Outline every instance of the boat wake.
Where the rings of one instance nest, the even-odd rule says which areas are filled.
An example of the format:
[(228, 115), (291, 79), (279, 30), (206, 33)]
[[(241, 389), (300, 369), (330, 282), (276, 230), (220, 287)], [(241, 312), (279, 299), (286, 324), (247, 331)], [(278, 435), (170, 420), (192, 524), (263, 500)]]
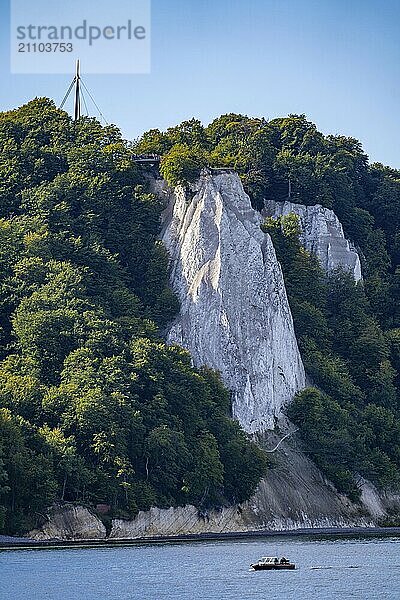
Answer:
[(361, 568), (361, 565), (354, 565), (342, 566), (338, 565), (340, 566), (314, 566), (310, 567), (310, 569), (315, 570), (337, 569), (339, 570), (346, 569), (354, 569)]

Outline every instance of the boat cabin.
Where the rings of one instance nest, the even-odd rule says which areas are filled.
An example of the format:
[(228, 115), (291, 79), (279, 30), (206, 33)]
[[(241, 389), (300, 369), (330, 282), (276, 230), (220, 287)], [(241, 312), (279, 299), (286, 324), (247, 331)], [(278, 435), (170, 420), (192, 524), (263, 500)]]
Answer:
[(276, 557), (263, 557), (257, 562), (260, 564), (275, 564), (279, 563), (279, 559)]

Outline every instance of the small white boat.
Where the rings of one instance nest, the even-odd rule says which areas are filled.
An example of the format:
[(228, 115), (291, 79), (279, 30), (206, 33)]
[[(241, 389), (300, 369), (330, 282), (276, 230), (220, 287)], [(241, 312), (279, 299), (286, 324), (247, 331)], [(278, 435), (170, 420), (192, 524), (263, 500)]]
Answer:
[(280, 560), (276, 557), (262, 557), (259, 561), (255, 563), (250, 565), (254, 570), (291, 570), (295, 569), (295, 564), (290, 562), (287, 558), (283, 557)]

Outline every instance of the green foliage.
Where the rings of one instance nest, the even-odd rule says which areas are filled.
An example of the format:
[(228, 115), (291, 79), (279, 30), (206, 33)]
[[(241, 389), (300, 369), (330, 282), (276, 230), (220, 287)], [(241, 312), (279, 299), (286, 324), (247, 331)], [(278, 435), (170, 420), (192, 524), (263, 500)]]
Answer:
[(288, 409), (288, 415), (294, 422), (300, 426), (302, 435), (313, 458), (318, 465), (330, 478), (335, 484), (338, 490), (350, 496), (352, 500), (357, 500), (360, 494), (351, 471), (359, 466), (357, 457), (361, 450), (360, 441), (357, 436), (355, 422), (350, 411), (341, 407), (338, 402), (314, 388), (308, 388), (298, 394), (295, 400)]
[(385, 335), (374, 316), (362, 283), (356, 283), (348, 273), (339, 271), (326, 275), (315, 258), (303, 249), (299, 243), (297, 218), (293, 215), (276, 219), (267, 219), (262, 228), (271, 235), (282, 266), (298, 340), (307, 373), (317, 388), (309, 388), (298, 394), (288, 410), (288, 415), (299, 427), (306, 447), (313, 459), (340, 491), (356, 501), (360, 495), (356, 482), (360, 475), (372, 480), (380, 487), (397, 489), (400, 485), (400, 421), (397, 417), (397, 377), (399, 341), (398, 330), (392, 330)]
[(0, 502), (6, 509), (5, 514), (6, 528), (11, 531), (24, 529), (32, 525), (34, 517), (43, 506), (50, 503), (55, 499), (57, 486), (55, 481), (52, 462), (46, 454), (46, 448), (34, 427), (21, 417), (15, 416), (8, 409), (0, 408), (0, 445), (2, 452), (3, 485), (0, 489)]
[(206, 156), (202, 150), (196, 147), (192, 147), (186, 144), (176, 143), (163, 157), (160, 166), (160, 172), (169, 185), (174, 187), (180, 184), (184, 184), (187, 182), (194, 182), (199, 176), (201, 171), (207, 164)]
[[(53, 500), (110, 504), (114, 513), (131, 515), (155, 505), (164, 506), (193, 503), (201, 508), (250, 497), (266, 467), (265, 458), (229, 418), (229, 395), (214, 372), (193, 370), (189, 355), (179, 347), (169, 348), (159, 340), (160, 331), (174, 316), (179, 304), (168, 284), (168, 256), (158, 237), (162, 202), (147, 190), (146, 180), (132, 160), (132, 150), (114, 126), (102, 127), (93, 119), (81, 119), (75, 124), (47, 99), (38, 99), (17, 110), (0, 115), (0, 144), (1, 148), (0, 221), (0, 527), (9, 533), (29, 529)], [(167, 152), (163, 166), (175, 182), (196, 178), (204, 163), (204, 130), (198, 122), (191, 121), (169, 130), (168, 138), (154, 130), (142, 138), (140, 152)], [(230, 457), (231, 448), (242, 454), (239, 470)], [(234, 484), (235, 478), (242, 480), (237, 494)], [(196, 141), (196, 150), (187, 145)]]

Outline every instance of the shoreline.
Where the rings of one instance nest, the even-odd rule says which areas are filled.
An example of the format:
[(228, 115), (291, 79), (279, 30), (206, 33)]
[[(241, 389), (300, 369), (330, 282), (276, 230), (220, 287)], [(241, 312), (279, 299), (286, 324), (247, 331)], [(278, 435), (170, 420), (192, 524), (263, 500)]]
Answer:
[(49, 549), (86, 548), (117, 547), (151, 544), (179, 543), (213, 541), (236, 540), (254, 538), (310, 536), (315, 538), (319, 537), (362, 536), (400, 536), (400, 527), (351, 527), (339, 528), (304, 528), (293, 530), (261, 530), (241, 532), (210, 533), (198, 534), (183, 534), (175, 536), (162, 536), (131, 538), (115, 538), (68, 540), (36, 540), (25, 538), (0, 535), (0, 550), (26, 550)]

